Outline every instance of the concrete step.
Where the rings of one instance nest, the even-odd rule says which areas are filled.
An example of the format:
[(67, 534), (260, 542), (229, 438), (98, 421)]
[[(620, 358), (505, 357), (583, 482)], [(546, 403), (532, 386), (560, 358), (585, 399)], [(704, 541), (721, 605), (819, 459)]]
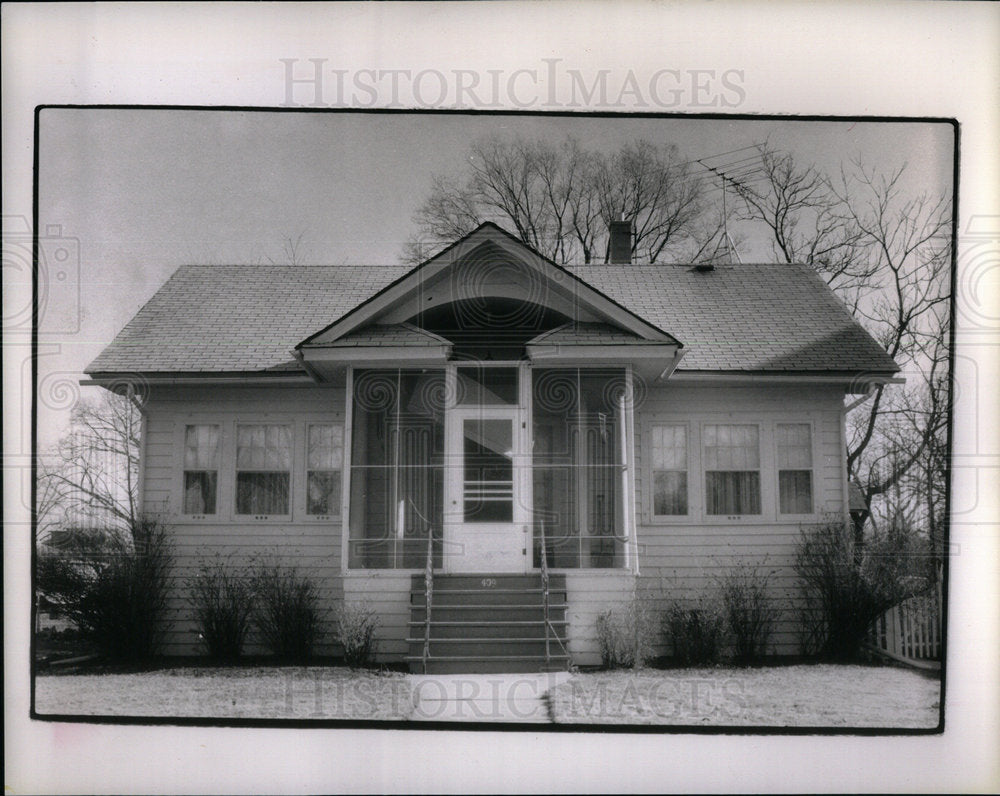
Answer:
[[(435, 658), (478, 657), (545, 657), (545, 639), (504, 638), (432, 639), (430, 645), (430, 654)], [(423, 639), (410, 639), (409, 644), (409, 655), (420, 656), (423, 650)], [(549, 647), (550, 654), (561, 653), (562, 649), (557, 640), (550, 638)]]
[[(473, 589), (480, 590), (541, 588), (541, 577), (540, 573), (516, 574), (443, 574), (435, 573), (433, 577), (433, 587), (435, 592), (441, 589)], [(550, 574), (549, 582), (550, 588), (565, 588), (566, 574)], [(412, 574), (411, 579), (411, 590), (423, 592), (424, 588), (424, 574)]]
[[(489, 657), (477, 656), (466, 656), (450, 658), (432, 658), (427, 661), (426, 670), (427, 674), (518, 673), (550, 671), (560, 671), (568, 668), (569, 662), (566, 656), (552, 654), (547, 665), (544, 657), (522, 656)], [(420, 656), (411, 656), (407, 658), (411, 673), (422, 673), (423, 665)]]
[[(518, 604), (543, 605), (544, 597), (541, 589), (522, 590), (516, 589), (477, 590), (455, 589), (439, 589), (435, 586), (432, 595), (433, 606), (446, 605), (513, 605)], [(566, 602), (567, 594), (565, 590), (550, 590), (549, 597), (550, 604)], [(425, 605), (425, 592), (411, 592), (411, 605)]]
[[(543, 621), (544, 611), (541, 605), (503, 605), (499, 606), (483, 605), (439, 605), (435, 602), (432, 606), (432, 622), (477, 621)], [(427, 611), (423, 605), (411, 607), (411, 622), (424, 623)], [(550, 605), (550, 619), (562, 619), (567, 606), (564, 604)]]
[[(432, 638), (438, 639), (459, 638), (545, 638), (545, 624), (543, 620), (503, 621), (442, 621), (432, 617), (431, 629)], [(551, 638), (556, 635), (565, 640), (567, 636), (567, 621), (563, 619), (552, 619), (549, 634)], [(424, 630), (424, 622), (411, 621), (409, 633), (411, 638), (423, 638)]]

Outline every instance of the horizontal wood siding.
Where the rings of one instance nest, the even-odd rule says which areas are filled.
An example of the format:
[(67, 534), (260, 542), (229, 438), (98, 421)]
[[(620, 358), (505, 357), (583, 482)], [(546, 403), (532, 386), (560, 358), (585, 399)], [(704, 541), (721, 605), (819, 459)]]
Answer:
[[(344, 389), (280, 387), (268, 388), (177, 388), (155, 388), (147, 403), (146, 460), (143, 472), (143, 509), (161, 515), (169, 527), (174, 544), (174, 561), (169, 609), (170, 624), (164, 652), (171, 655), (193, 655), (202, 652), (188, 599), (187, 583), (203, 564), (220, 555), (234, 567), (245, 567), (260, 559), (296, 567), (301, 575), (309, 577), (316, 585), (320, 600), (320, 631), (317, 655), (340, 655), (339, 645), (333, 643), (336, 610), (343, 600), (341, 525), (339, 516), (328, 521), (301, 521), (297, 513), (289, 521), (247, 522), (225, 519), (197, 522), (177, 516), (182, 454), (180, 450), (181, 426), (208, 418), (221, 420), (241, 418), (295, 420), (305, 417), (326, 422), (343, 423), (344, 411)], [(245, 649), (246, 654), (262, 654), (266, 651), (252, 634)], [(293, 470), (293, 491), (302, 487)], [(223, 462), (219, 477), (224, 479), (227, 463)]]
[(631, 599), (635, 585), (635, 578), (631, 573), (622, 571), (603, 571), (599, 572), (583, 570), (578, 571), (566, 570), (568, 608), (567, 618), (569, 623), (569, 640), (568, 647), (573, 663), (580, 666), (596, 666), (601, 664), (600, 648), (597, 636), (597, 617), (602, 613), (625, 603)]
[[(802, 525), (845, 513), (844, 474), (844, 450), (840, 421), (844, 392), (832, 387), (782, 385), (778, 387), (701, 387), (673, 386), (649, 390), (636, 412), (637, 530), (640, 570), (638, 591), (655, 606), (658, 618), (672, 600), (687, 602), (718, 593), (719, 578), (735, 563), (747, 562), (759, 565), (761, 573), (771, 573), (770, 592), (781, 614), (773, 637), (771, 654), (792, 655), (801, 653), (801, 620), (802, 598), (793, 563)], [(719, 520), (696, 511), (683, 520), (657, 521), (651, 515), (650, 483), (646, 450), (648, 425), (658, 422), (760, 423), (773, 430), (773, 423), (810, 421), (813, 431), (814, 517), (785, 519), (772, 507), (770, 514), (746, 522)], [(656, 654), (671, 655), (670, 643), (656, 628)], [(777, 473), (762, 462), (761, 480), (772, 478), (776, 495)], [(761, 434), (761, 449), (770, 444), (770, 436)], [(701, 478), (701, 472), (693, 467), (688, 478)]]
[(381, 571), (372, 573), (349, 572), (344, 579), (343, 590), (345, 603), (365, 606), (374, 609), (379, 617), (379, 625), (376, 631), (378, 660), (384, 662), (398, 662), (404, 660), (407, 652), (408, 623), (410, 619), (410, 603), (411, 571)]

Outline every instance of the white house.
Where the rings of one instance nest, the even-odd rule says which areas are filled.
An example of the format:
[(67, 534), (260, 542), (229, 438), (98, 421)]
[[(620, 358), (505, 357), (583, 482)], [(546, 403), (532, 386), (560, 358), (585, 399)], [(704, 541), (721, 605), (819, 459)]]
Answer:
[[(277, 552), (315, 581), (330, 612), (343, 601), (368, 603), (380, 612), (379, 655), (383, 661), (404, 661), (442, 671), (534, 669), (555, 663), (599, 664), (595, 617), (640, 590), (668, 597), (697, 595), (734, 561), (766, 562), (785, 610), (773, 644), (775, 654), (797, 653), (795, 550), (802, 524), (849, 513), (844, 397), (893, 378), (898, 368), (809, 267), (783, 264), (707, 266), (614, 264), (558, 266), (493, 224), (485, 224), (419, 266), (188, 266), (180, 268), (87, 369), (90, 382), (114, 388), (131, 382), (146, 399), (141, 483), (144, 510), (163, 513), (175, 538), (177, 587), (167, 653), (194, 654), (197, 641), (182, 585), (206, 554)], [(429, 552), (433, 576), (431, 617), (423, 604)]]

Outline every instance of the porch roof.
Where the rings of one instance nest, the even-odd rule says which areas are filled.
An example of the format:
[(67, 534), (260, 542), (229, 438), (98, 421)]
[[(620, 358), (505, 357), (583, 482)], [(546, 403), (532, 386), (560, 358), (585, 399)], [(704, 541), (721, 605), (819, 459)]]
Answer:
[[(678, 372), (835, 373), (893, 374), (899, 367), (853, 318), (815, 271), (801, 265), (741, 264), (700, 271), (688, 265), (567, 265), (566, 270), (628, 311), (679, 340), (686, 351)], [(84, 371), (98, 379), (125, 374), (302, 374), (304, 366), (291, 354), (294, 346), (399, 281), (413, 269), (403, 265), (267, 266), (227, 266), (182, 266), (121, 331), (114, 340)], [(440, 346), (445, 340), (399, 325), (362, 328), (335, 342), (340, 346)], [(544, 343), (560, 342), (559, 335), (575, 345), (643, 345), (635, 335), (603, 324), (580, 324), (551, 331)]]

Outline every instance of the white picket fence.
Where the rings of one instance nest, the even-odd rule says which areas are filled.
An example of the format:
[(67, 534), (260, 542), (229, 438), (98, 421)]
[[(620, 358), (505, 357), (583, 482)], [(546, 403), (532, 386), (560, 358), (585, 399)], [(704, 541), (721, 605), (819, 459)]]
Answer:
[(926, 668), (936, 668), (940, 666), (943, 644), (942, 630), (943, 620), (943, 603), (940, 579), (933, 589), (925, 594), (910, 598), (896, 605), (875, 621), (871, 633), (871, 643), (876, 649), (892, 658)]

